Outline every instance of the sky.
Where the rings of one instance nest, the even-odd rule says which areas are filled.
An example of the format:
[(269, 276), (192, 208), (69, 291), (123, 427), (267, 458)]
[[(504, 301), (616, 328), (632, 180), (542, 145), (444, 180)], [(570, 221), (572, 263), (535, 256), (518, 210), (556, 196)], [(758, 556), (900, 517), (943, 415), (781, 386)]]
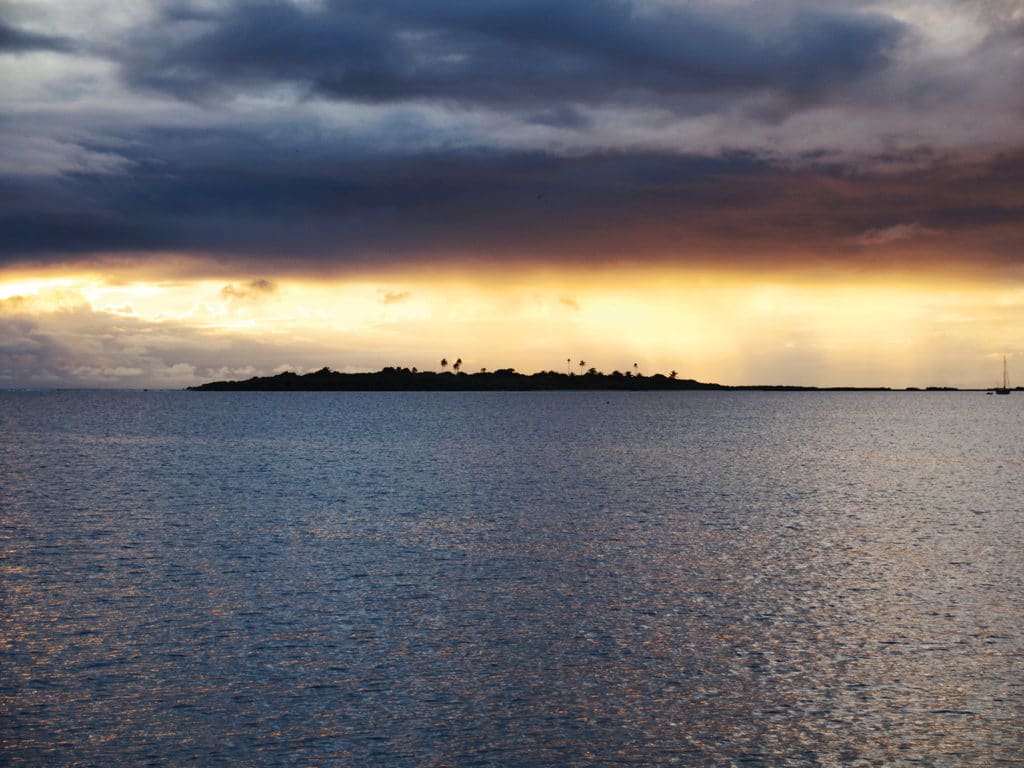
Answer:
[(0, 387), (175, 387), (291, 370), (375, 370), (388, 364), (438, 370), (440, 358), (464, 360), (463, 369), (580, 370), (660, 372), (728, 384), (989, 387), (1001, 380), (1003, 358), (1024, 379), (1024, 0), (831, 0), (430, 0), (0, 0)]

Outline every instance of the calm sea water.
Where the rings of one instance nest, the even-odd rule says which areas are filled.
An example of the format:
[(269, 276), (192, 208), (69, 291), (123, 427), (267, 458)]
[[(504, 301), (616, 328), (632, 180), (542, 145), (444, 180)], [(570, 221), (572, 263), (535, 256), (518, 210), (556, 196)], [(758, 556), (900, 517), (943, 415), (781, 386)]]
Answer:
[(12, 766), (985, 766), (1024, 766), (1024, 394), (990, 398), (978, 393), (350, 393), (58, 392), (0, 394), (0, 764)]

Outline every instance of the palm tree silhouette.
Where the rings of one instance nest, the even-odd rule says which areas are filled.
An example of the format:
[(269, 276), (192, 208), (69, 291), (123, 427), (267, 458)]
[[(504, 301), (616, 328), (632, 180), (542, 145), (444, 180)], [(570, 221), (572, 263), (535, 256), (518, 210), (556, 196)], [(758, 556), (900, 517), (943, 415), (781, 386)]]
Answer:
[(441, 358), (443, 359), (439, 362), (443, 370), (447, 368), (448, 364), (449, 364), (446, 358)]
[(580, 372), (582, 376), (584, 369), (586, 365), (585, 361), (581, 359), (578, 364), (580, 368)]
[(673, 380), (677, 378), (678, 374), (676, 370), (672, 370), (670, 373), (669, 378)]
[(457, 375), (462, 365), (462, 361), (461, 358), (458, 358), (453, 364), (453, 368)]

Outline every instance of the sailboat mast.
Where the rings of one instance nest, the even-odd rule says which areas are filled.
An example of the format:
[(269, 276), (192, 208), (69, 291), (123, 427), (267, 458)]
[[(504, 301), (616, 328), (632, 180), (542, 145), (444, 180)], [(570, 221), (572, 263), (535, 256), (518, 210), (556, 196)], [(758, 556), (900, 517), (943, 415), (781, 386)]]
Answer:
[(1006, 357), (1004, 354), (1003, 365), (1003, 389), (1008, 389), (1007, 366)]

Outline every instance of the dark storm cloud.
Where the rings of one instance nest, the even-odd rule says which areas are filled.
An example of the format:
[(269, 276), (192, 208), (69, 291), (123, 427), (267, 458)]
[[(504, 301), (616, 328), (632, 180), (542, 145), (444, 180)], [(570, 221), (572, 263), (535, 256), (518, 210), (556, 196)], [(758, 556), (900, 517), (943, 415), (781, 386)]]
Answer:
[[(349, 266), (421, 258), (455, 258), (469, 254), (485, 259), (519, 251), (522, 258), (562, 253), (615, 226), (634, 227), (669, 204), (677, 221), (719, 204), (723, 186), (736, 185), (730, 195), (745, 195), (742, 181), (765, 171), (764, 165), (750, 156), (705, 159), (656, 154), (603, 154), (564, 159), (546, 154), (490, 151), (436, 152), (407, 155), (361, 153), (336, 147), (281, 144), (243, 132), (163, 130), (116, 141), (122, 153), (128, 153), (129, 171), (122, 174), (78, 173), (54, 177), (10, 178), (2, 186), (9, 203), (0, 216), (1, 248), (7, 262), (76, 253), (155, 251), (219, 252), (226, 258), (252, 257)], [(637, 233), (616, 235), (617, 247)]]
[(432, 100), (452, 105), (526, 108), (541, 114), (566, 115), (566, 104), (614, 104), (656, 99), (655, 107), (692, 111), (694, 94), (764, 91), (801, 100), (814, 98), (883, 67), (891, 50), (905, 35), (904, 27), (894, 20), (859, 12), (776, 6), (772, 9), (735, 11), (610, 0), (568, 0), (559, 3), (501, 0), (415, 2), (411, 0), (327, 1), (313, 10), (266, 0), (256, 3), (233, 3), (219, 11), (199, 11), (179, 3), (117, 53), (129, 83), (199, 101), (254, 86), (286, 82), (331, 99), (376, 103)]
[[(702, 157), (653, 152), (610, 152), (561, 157), (539, 152), (469, 150), (374, 154), (328, 144), (301, 143), (238, 130), (165, 129), (118, 137), (110, 147), (97, 144), (90, 149), (122, 152), (129, 170), (124, 173), (80, 173), (49, 177), (12, 177), (0, 183), (5, 203), (0, 216), (0, 259), (8, 264), (65, 260), (101, 253), (208, 253), (261, 270), (312, 272), (472, 259), (477, 263), (542, 260), (566, 263), (639, 259), (713, 262), (728, 253), (736, 264), (787, 259), (796, 264), (814, 250), (830, 259), (855, 258), (859, 249), (937, 240), (929, 233), (942, 231), (942, 244), (964, 243), (975, 257), (1013, 261), (1013, 245), (1024, 246), (1019, 223), (1024, 217), (1024, 155), (1005, 156), (990, 164), (879, 174), (777, 166), (749, 152)], [(885, 238), (864, 234), (887, 231), (903, 235)]]
[[(1024, 164), (1011, 120), (995, 120), (979, 146), (1005, 146), (1005, 154), (983, 162), (969, 151), (957, 156), (957, 142), (984, 122), (985, 104), (1008, 104), (1001, 85), (975, 103), (948, 100), (979, 72), (1013, 71), (1008, 25), (991, 32), (998, 45), (973, 49), (956, 65), (923, 67), (922, 30), (870, 12), (857, 0), (816, 8), (814, 3), (662, 3), (619, 0), (474, 0), (352, 0), (299, 4), (266, 0), (203, 6), (174, 1), (110, 41), (88, 38), (91, 55), (109, 57), (130, 85), (196, 102), (186, 105), (123, 91), (121, 82), (94, 93), (100, 81), (67, 73), (66, 92), (86, 95), (63, 110), (23, 107), (0, 123), (0, 135), (15, 138), (0, 166), (0, 264), (79, 260), (112, 254), (204, 253), (225, 262), (251, 262), (253, 272), (337, 270), (449, 260), (507, 261), (714, 260), (727, 253), (734, 264), (800, 258), (812, 251), (837, 259), (920, 244), (962, 244), (979, 258), (1010, 260), (1020, 237)], [(59, 46), (63, 39), (0, 30), (9, 45)], [(921, 91), (921, 105), (906, 105), (902, 95)], [(47, 98), (60, 90), (40, 85)]]
[(7, 24), (0, 18), (0, 53), (21, 53), (35, 51), (69, 52), (75, 49), (75, 43), (67, 38), (37, 33), (18, 28)]

